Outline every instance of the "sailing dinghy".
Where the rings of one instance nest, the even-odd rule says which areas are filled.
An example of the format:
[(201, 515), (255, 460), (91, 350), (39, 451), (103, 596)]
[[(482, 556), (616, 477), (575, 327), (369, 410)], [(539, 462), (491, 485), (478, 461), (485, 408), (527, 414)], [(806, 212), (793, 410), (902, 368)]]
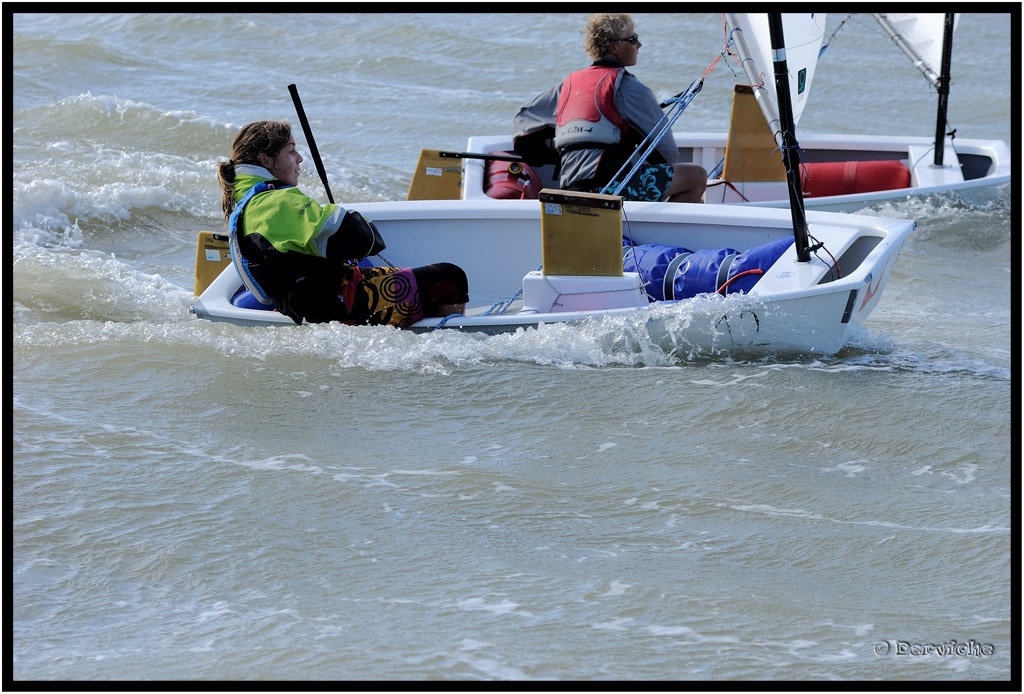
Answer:
[[(938, 92), (938, 110), (934, 135), (884, 136), (802, 133), (800, 137), (802, 190), (807, 209), (852, 212), (889, 201), (960, 191), (995, 188), (1011, 181), (1011, 151), (1002, 140), (957, 138), (946, 122), (946, 105), (949, 92), (953, 14), (873, 14), (875, 19)], [(750, 37), (764, 31), (763, 14), (728, 14), (724, 16), (728, 52), (736, 56), (741, 74), (745, 74), (749, 82), (735, 85), (728, 133), (673, 131), (682, 161), (699, 163), (711, 173), (705, 203), (789, 207), (786, 171), (764, 118), (760, 66), (770, 65), (764, 41)], [(511, 135), (468, 137), (466, 153), (423, 149), (409, 194), (410, 199), (535, 197), (541, 188), (558, 186), (553, 164), (530, 166), (514, 154)], [(818, 22), (806, 36), (795, 35), (792, 51), (806, 52), (807, 81), (794, 97), (794, 118), (798, 124), (806, 102), (824, 34), (825, 13), (817, 14)]]
[[(697, 348), (711, 352), (806, 353), (829, 355), (841, 349), (877, 305), (903, 245), (915, 227), (915, 221), (804, 210), (799, 194), (791, 210), (722, 205), (624, 202), (618, 196), (543, 189), (536, 199), (408, 200), (359, 204), (359, 211), (378, 226), (388, 246), (380, 256), (369, 259), (374, 265), (417, 266), (443, 260), (459, 264), (468, 274), (471, 301), (465, 315), (426, 318), (411, 326), (414, 331), (455, 330), (496, 334), (562, 323), (613, 321), (613, 330), (641, 329), (667, 348)], [(291, 319), (253, 300), (231, 261), (226, 236), (200, 231), (196, 265), (196, 299), (190, 310), (199, 318), (245, 325), (294, 325)], [(776, 79), (782, 107), (778, 136), (790, 153), (796, 145), (787, 79)], [(799, 75), (805, 65), (782, 61), (773, 66), (783, 74)], [(812, 15), (786, 15), (785, 30), (813, 21)], [(783, 20), (778, 17), (772, 40), (781, 40)], [(800, 191), (795, 170), (788, 181)], [(307, 130), (307, 142), (319, 160)]]
[[(996, 187), (1010, 182), (1011, 158), (1009, 147), (1002, 141), (957, 138), (946, 120), (953, 34), (958, 15), (951, 13), (872, 14), (894, 44), (902, 49), (938, 94), (934, 136), (885, 137), (801, 134), (801, 181), (806, 206), (816, 209), (855, 210), (881, 202), (970, 189)], [(742, 166), (750, 166), (750, 155), (757, 156), (757, 150), (730, 152), (730, 140), (751, 136), (751, 128), (735, 121), (743, 116), (740, 91), (734, 96), (732, 129), (726, 138), (722, 177), (709, 181), (708, 201), (781, 206), (778, 181), (783, 176), (777, 165), (774, 176), (751, 176)], [(726, 28), (735, 37), (740, 58), (751, 55), (741, 39), (758, 21), (756, 14), (726, 14)], [(741, 63), (752, 83), (758, 79), (751, 69), (754, 62), (745, 60)], [(741, 163), (729, 173), (730, 153)], [(802, 110), (802, 103), (794, 101), (798, 116)]]

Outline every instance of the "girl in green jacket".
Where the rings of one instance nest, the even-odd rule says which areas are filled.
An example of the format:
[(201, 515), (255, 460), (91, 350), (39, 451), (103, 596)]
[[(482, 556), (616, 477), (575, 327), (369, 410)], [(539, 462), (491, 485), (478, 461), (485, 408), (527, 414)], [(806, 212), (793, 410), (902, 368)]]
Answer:
[(282, 121), (258, 121), (244, 126), (234, 138), (231, 159), (218, 165), (225, 221), (236, 236), (247, 287), (264, 303), (274, 302), (275, 308), (298, 323), (339, 321), (351, 324), (389, 324), (404, 329), (424, 317), (462, 314), (469, 295), (465, 271), (450, 262), (414, 268), (360, 267), (358, 261), (372, 249), (363, 247), (375, 228), (357, 212), (333, 204), (321, 205), (297, 188), (302, 157), (296, 148), (289, 123)]

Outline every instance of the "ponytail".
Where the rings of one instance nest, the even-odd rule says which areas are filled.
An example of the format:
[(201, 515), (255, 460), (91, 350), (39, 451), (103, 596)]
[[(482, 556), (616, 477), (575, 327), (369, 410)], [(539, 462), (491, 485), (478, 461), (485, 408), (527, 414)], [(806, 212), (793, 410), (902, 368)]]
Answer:
[(219, 161), (217, 173), (222, 191), (222, 208), (224, 216), (225, 224), (227, 224), (228, 219), (235, 206), (234, 194), (235, 170), (235, 164), (233, 160)]

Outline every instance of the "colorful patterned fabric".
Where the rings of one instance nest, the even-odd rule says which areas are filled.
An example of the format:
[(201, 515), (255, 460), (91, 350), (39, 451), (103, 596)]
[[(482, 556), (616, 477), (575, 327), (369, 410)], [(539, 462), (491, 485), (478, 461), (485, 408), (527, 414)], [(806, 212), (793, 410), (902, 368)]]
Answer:
[(342, 280), (341, 294), (348, 309), (348, 317), (344, 322), (351, 324), (390, 325), (400, 328), (406, 328), (423, 318), (423, 310), (419, 297), (416, 279), (411, 268), (377, 267), (365, 268), (349, 265)]
[[(672, 164), (643, 165), (618, 195), (625, 200), (640, 201), (662, 201), (665, 197), (673, 178), (674, 170)], [(616, 180), (606, 186), (598, 186), (588, 192), (601, 193), (606, 191), (609, 195), (620, 185)]]

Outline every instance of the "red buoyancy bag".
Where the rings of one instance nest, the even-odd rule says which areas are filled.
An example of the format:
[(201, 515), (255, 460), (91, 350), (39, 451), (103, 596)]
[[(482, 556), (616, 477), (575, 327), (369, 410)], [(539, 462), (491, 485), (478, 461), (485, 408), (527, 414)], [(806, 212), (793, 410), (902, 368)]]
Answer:
[[(484, 179), (484, 192), (490, 197), (500, 199), (538, 199), (541, 185), (539, 176), (527, 163), (519, 161), (509, 161), (491, 160), (486, 164)], [(515, 153), (499, 152), (500, 153), (516, 157)]]
[(906, 166), (899, 160), (879, 160), (874, 161), (821, 162), (801, 164), (801, 186), (805, 197), (819, 197), (880, 191), (910, 187), (910, 173)]

